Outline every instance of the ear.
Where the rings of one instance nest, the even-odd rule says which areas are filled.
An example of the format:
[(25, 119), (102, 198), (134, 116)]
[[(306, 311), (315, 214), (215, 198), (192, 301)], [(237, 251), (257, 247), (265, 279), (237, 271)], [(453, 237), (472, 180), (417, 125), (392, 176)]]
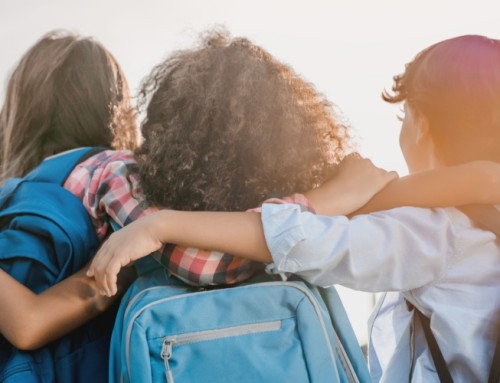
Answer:
[(431, 133), (431, 128), (427, 118), (421, 116), (417, 124), (416, 140), (416, 144), (421, 152), (425, 153), (429, 163), (428, 162), (429, 167), (434, 168), (442, 165), (442, 161), (440, 159), (440, 154), (437, 148), (433, 137)]
[(428, 120), (425, 116), (419, 116), (415, 127), (417, 129), (416, 138), (416, 143), (417, 145), (428, 142), (433, 144), (433, 141), (432, 136), (430, 132), (430, 128)]

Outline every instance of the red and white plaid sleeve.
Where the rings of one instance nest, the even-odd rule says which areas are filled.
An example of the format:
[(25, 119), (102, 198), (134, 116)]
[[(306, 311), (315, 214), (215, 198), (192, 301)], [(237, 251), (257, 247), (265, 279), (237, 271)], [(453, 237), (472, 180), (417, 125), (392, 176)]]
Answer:
[[(155, 258), (171, 272), (184, 281), (188, 283), (202, 286), (209, 285), (232, 284), (246, 280), (255, 274), (258, 270), (262, 270), (265, 267), (259, 263), (235, 257), (228, 254), (217, 252), (169, 245), (165, 247), (162, 254), (155, 255)], [(263, 203), (271, 203), (282, 204), (287, 203), (298, 204), (303, 211), (315, 212), (307, 198), (301, 194), (294, 194), (281, 199), (277, 198), (268, 199)], [(260, 212), (260, 207), (248, 211), (256, 212)]]
[[(127, 151), (104, 151), (90, 158), (78, 165), (68, 178), (64, 187), (80, 198), (93, 220), (99, 239), (103, 241), (111, 226), (122, 227), (139, 218), (158, 210), (154, 207), (149, 207), (142, 193), (137, 166), (131, 152)], [(250, 278), (261, 265), (222, 253), (189, 248), (166, 246), (162, 253), (153, 255), (169, 272), (189, 284), (196, 285), (231, 284)]]

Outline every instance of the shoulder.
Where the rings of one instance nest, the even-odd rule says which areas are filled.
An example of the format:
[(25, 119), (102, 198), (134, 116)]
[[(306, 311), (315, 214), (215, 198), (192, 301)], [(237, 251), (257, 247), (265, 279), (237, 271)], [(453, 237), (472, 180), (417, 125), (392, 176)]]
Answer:
[(457, 210), (452, 208), (426, 208), (406, 206), (375, 212), (363, 215), (355, 216), (353, 217), (353, 221), (360, 219), (379, 221), (382, 223), (397, 222), (403, 225), (422, 227), (423, 228), (427, 227), (431, 228), (437, 226), (454, 226), (457, 218), (449, 212), (452, 210)]
[(81, 168), (85, 168), (89, 169), (94, 168), (102, 168), (107, 166), (111, 163), (135, 164), (135, 160), (132, 152), (127, 150), (105, 150), (90, 157), (78, 165), (75, 169)]
[(136, 163), (132, 152), (125, 150), (106, 150), (90, 157), (76, 166), (69, 178), (79, 178), (83, 176), (85, 177), (89, 175), (92, 176), (96, 173), (101, 173), (105, 171), (116, 171), (119, 169), (128, 169), (134, 171), (137, 169)]
[(446, 243), (453, 246), (463, 233), (461, 227), (467, 224), (467, 218), (456, 209), (452, 208), (426, 208), (406, 206), (359, 216), (353, 218), (352, 221), (360, 220), (370, 226), (374, 225), (384, 229), (394, 237), (396, 232), (404, 232), (416, 238), (421, 238), (423, 242), (435, 241)]
[(76, 166), (69, 176), (64, 184), (65, 188), (69, 190), (78, 196), (88, 190), (95, 190), (95, 192), (109, 184), (114, 180), (120, 179), (127, 180), (127, 182), (138, 182), (138, 169), (132, 152), (125, 150), (106, 150), (90, 157)]
[(386, 219), (394, 224), (388, 223), (388, 227), (393, 226), (388, 232), (394, 237), (397, 232), (394, 227), (402, 228), (421, 240), (422, 246), (434, 243), (447, 245), (442, 248), (443, 253), (454, 259), (454, 262), (464, 259), (494, 258), (496, 263), (499, 246), (496, 241), (496, 235), (489, 231), (477, 227), (467, 215), (455, 207), (439, 208), (426, 208), (403, 207), (371, 214), (382, 222)]

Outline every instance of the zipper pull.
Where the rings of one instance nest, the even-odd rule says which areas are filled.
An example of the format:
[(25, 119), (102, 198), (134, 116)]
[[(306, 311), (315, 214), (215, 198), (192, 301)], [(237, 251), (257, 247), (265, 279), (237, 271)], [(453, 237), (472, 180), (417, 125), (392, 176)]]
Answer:
[(174, 383), (174, 379), (170, 368), (169, 361), (172, 355), (172, 348), (174, 341), (170, 339), (166, 338), (164, 338), (161, 353), (161, 358), (163, 359), (165, 368), (165, 375), (167, 383)]

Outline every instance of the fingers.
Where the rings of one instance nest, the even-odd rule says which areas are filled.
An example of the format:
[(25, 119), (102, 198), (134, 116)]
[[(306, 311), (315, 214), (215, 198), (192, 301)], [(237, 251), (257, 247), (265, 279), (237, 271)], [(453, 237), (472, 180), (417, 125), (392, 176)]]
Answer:
[(388, 171), (384, 169), (380, 168), (376, 168), (377, 176), (371, 179), (373, 179), (374, 185), (372, 185), (376, 188), (381, 189), (385, 188), (388, 184), (395, 180), (399, 178), (398, 172), (394, 171)]
[(101, 294), (105, 295), (109, 297), (114, 296), (117, 292), (117, 275), (121, 267), (117, 267), (115, 263), (112, 263), (110, 268), (109, 266), (101, 272), (97, 272), (96, 277), (96, 281)]
[(100, 291), (104, 294), (110, 296), (116, 294), (117, 290), (117, 276), (122, 267), (126, 266), (132, 262), (153, 252), (159, 250), (162, 246), (162, 242), (153, 235), (154, 230), (148, 228), (148, 221), (145, 217), (110, 235), (110, 236), (98, 251), (91, 263), (87, 273), (88, 277), (94, 277)]
[(353, 152), (351, 153), (350, 153), (344, 157), (344, 160), (350, 160), (365, 159), (357, 152)]
[[(345, 167), (350, 171), (361, 171), (363, 170), (367, 172), (373, 171), (377, 174), (380, 175), (389, 182), (400, 177), (396, 171), (388, 171), (373, 164), (373, 162), (368, 158), (364, 158), (358, 152), (353, 152), (344, 157), (340, 165)], [(352, 167), (352, 169), (349, 168)]]
[(389, 178), (389, 182), (390, 182), (399, 178), (399, 174), (395, 171), (389, 171), (388, 174)]
[(362, 155), (357, 152), (352, 152), (354, 153), (350, 153), (343, 158), (340, 163), (341, 166), (346, 164), (347, 163), (351, 163), (349, 164), (356, 163), (364, 163), (370, 166), (374, 166), (371, 160), (368, 158), (363, 157)]
[[(128, 263), (128, 258), (124, 257), (117, 257), (112, 251), (108, 250), (110, 247), (106, 241), (96, 254), (87, 271), (87, 276), (95, 278), (98, 290), (103, 295), (110, 297), (117, 293), (117, 276), (122, 266), (120, 261), (124, 261)], [(111, 238), (107, 241), (111, 240)]]

